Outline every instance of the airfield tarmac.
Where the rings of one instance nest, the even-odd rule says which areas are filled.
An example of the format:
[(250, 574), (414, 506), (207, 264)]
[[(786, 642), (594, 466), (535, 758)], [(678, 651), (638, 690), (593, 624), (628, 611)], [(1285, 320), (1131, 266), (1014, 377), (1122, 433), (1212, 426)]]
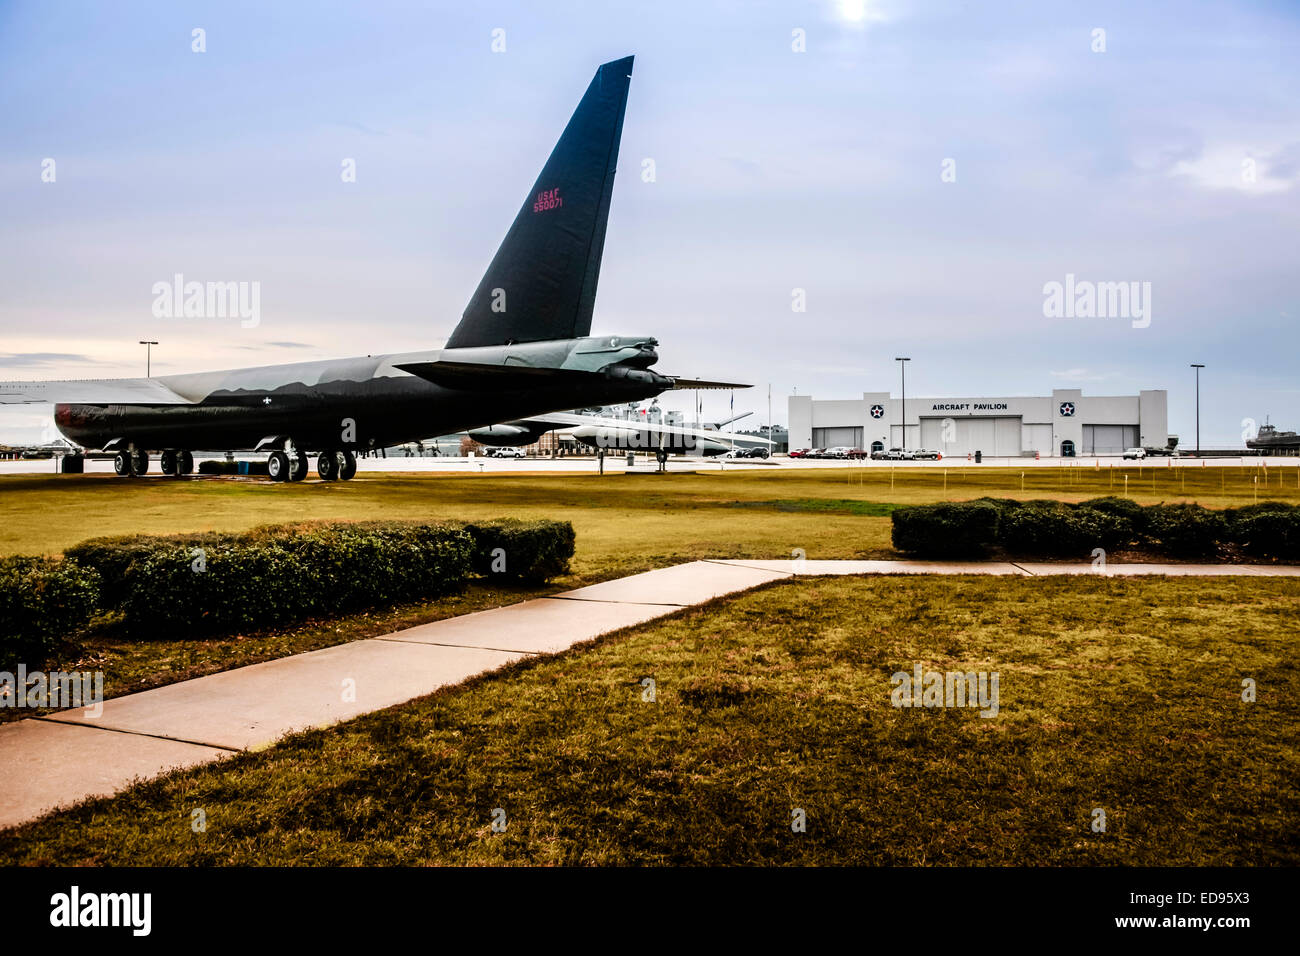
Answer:
[[(1252, 457), (1178, 458), (1154, 457), (1140, 461), (1124, 460), (1116, 456), (1080, 457), (1073, 458), (985, 457), (979, 466), (964, 456), (922, 461), (897, 461), (798, 459), (776, 456), (766, 459), (731, 459), (688, 457), (671, 457), (666, 469), (673, 472), (774, 471), (784, 469), (941, 469), (946, 467), (1031, 468), (1181, 468), (1254, 466), (1300, 468), (1300, 457)], [(419, 457), (358, 458), (358, 472), (374, 473), (494, 474), (559, 473), (595, 474), (600, 470), (599, 460), (588, 456), (513, 459), (441, 456)], [(57, 461), (49, 459), (0, 461), (0, 475), (57, 473)], [(625, 457), (607, 456), (604, 467), (606, 473), (633, 472), (643, 474), (657, 470), (653, 459), (642, 455), (629, 467)], [(87, 459), (84, 472), (92, 474), (112, 474), (114, 465), (110, 459)], [(196, 466), (204, 460), (223, 460), (221, 455), (196, 455)], [(154, 459), (150, 476), (163, 478)], [(239, 460), (261, 460), (261, 455), (242, 455)]]

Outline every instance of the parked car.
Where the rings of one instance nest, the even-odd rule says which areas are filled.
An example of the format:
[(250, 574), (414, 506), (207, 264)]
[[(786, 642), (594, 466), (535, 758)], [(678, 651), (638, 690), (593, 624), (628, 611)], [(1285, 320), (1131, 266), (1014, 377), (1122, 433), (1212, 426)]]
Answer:
[(791, 451), (787, 454), (789, 458), (802, 458), (809, 457), (813, 449), (804, 448)]
[(892, 447), (883, 454), (884, 460), (892, 460), (896, 461), (903, 460), (913, 460), (915, 453), (910, 450), (897, 447)]
[(914, 458), (918, 460), (939, 460), (940, 456), (940, 452), (936, 450), (924, 449), (917, 449), (912, 453)]
[(485, 452), (486, 457), (504, 458), (521, 459), (526, 457), (522, 449), (514, 447), (489, 447)]
[(1123, 456), (1124, 459), (1133, 459), (1138, 460), (1147, 458), (1147, 453), (1144, 448), (1138, 447), (1132, 447), (1124, 451)]
[(765, 459), (769, 457), (770, 453), (767, 447), (757, 446), (741, 450), (738, 457), (752, 458), (757, 459)]

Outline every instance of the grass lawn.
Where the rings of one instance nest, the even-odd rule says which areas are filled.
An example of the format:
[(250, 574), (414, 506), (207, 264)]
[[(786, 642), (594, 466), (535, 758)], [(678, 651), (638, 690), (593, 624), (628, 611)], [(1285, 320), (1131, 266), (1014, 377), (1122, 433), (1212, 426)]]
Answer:
[[(89, 537), (113, 534), (238, 529), (274, 522), (320, 519), (548, 517), (572, 521), (578, 536), (572, 574), (543, 588), (474, 587), (459, 597), (293, 626), (213, 638), (137, 641), (102, 626), (85, 641), (82, 653), (51, 663), (53, 669), (102, 670), (110, 697), (583, 585), (698, 558), (786, 558), (798, 547), (810, 558), (897, 558), (891, 546), (889, 515), (895, 505), (994, 495), (1079, 500), (1120, 491), (1127, 475), (1130, 494), (1141, 502), (1194, 500), (1211, 507), (1238, 505), (1268, 498), (1300, 502), (1300, 472), (1295, 467), (1169, 468), (1167, 464), (1124, 468), (986, 468), (959, 463), (950, 468), (894, 468), (880, 464), (815, 469), (757, 468), (660, 475), (462, 475), (361, 474), (348, 483), (273, 484), (270, 480), (217, 478), (122, 480), (110, 475), (0, 476), (0, 554), (52, 554)], [(14, 710), (0, 710), (0, 719), (13, 719)]]
[[(1300, 862), (1300, 766), (1295, 745), (1300, 689), (1294, 642), (1300, 595), (1292, 580), (1258, 578), (999, 578), (956, 576), (796, 579), (713, 603), (323, 731), (295, 735), (268, 750), (181, 772), (0, 835), (0, 862), (73, 864), (1056, 864), (1295, 864)], [(974, 710), (893, 708), (890, 674), (922, 667), (999, 672), (1000, 713), (988, 720)], [(1242, 678), (1257, 681), (1258, 700), (1241, 701)], [(806, 812), (807, 833), (791, 832), (793, 809)], [(1105, 833), (1091, 831), (1094, 808), (1106, 811)], [(205, 810), (206, 832), (191, 831), (191, 813)], [(505, 810), (506, 832), (492, 832), (494, 809)], [(642, 700), (645, 677), (656, 681), (656, 702)]]
[(987, 468), (964, 465), (947, 468), (894, 468), (881, 464), (846, 466), (820, 469), (762, 468), (658, 475), (524, 474), (362, 474), (347, 483), (274, 484), (268, 480), (217, 478), (122, 480), (110, 475), (0, 476), (0, 554), (55, 553), (88, 537), (114, 534), (239, 529), (274, 522), (322, 519), (549, 517), (572, 520), (581, 541), (575, 572), (623, 573), (701, 557), (782, 557), (801, 546), (810, 558), (882, 556), (890, 551), (888, 514), (893, 505), (996, 496), (1078, 500), (1125, 491), (1140, 503), (1195, 501), (1212, 508), (1272, 499), (1300, 503), (1300, 468), (1130, 466), (1126, 468)]

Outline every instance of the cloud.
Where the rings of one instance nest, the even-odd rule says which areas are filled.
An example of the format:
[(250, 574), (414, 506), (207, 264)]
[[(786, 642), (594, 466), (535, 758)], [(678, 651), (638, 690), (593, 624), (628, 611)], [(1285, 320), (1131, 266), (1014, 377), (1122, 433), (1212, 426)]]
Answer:
[(1203, 150), (1195, 159), (1183, 159), (1175, 163), (1170, 170), (1170, 176), (1185, 178), (1198, 187), (1209, 189), (1233, 189), (1246, 193), (1272, 193), (1290, 190), (1300, 181), (1300, 143), (1267, 149), (1252, 148), (1242, 145), (1218, 144)]
[(23, 353), (0, 353), (0, 367), (48, 367), (72, 363), (77, 364), (101, 364), (85, 355), (70, 353), (46, 352), (27, 352)]
[(312, 349), (317, 347), (311, 344), (289, 341), (272, 341), (254, 345), (244, 345), (234, 346), (234, 348), (244, 350), (259, 351), (269, 348), (298, 349)]

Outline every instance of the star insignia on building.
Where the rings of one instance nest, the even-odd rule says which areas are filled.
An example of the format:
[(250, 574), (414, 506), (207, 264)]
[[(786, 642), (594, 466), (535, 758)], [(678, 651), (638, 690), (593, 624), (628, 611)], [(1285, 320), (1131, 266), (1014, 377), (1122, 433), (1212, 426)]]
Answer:
[(1073, 402), (1062, 402), (1060, 405), (1060, 415), (1063, 417), (1072, 417), (1075, 412), (1075, 406)]
[(872, 418), (877, 419), (883, 418), (884, 410), (883, 406), (879, 404), (871, 405), (870, 413)]

